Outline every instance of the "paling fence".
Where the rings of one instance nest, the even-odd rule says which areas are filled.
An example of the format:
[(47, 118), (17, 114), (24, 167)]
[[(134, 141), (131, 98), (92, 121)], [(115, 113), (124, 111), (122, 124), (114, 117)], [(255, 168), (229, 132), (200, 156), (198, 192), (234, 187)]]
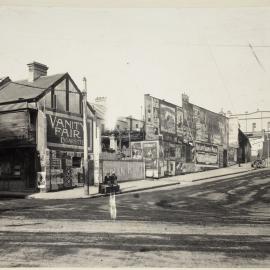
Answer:
[(128, 181), (145, 179), (145, 162), (142, 160), (101, 160), (100, 163), (100, 181), (101, 183), (106, 174), (111, 172), (114, 170), (115, 173), (119, 182), (124, 181)]

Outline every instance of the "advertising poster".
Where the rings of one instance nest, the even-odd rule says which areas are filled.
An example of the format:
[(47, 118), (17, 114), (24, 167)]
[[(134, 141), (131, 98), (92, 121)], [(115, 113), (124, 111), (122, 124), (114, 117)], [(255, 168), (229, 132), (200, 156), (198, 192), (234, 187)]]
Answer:
[(176, 116), (175, 107), (169, 106), (166, 104), (160, 102), (160, 126), (161, 132), (171, 133), (172, 134), (176, 134)]
[(152, 124), (153, 125), (153, 110), (152, 97), (150, 95), (146, 95), (144, 96), (145, 108), (145, 116), (146, 124), (150, 124), (150, 125)]
[(159, 134), (158, 127), (153, 127), (155, 126), (146, 124), (145, 128), (146, 132), (145, 137), (146, 140), (157, 140), (159, 139), (159, 135), (157, 134)]
[(214, 167), (219, 167), (218, 151), (218, 147), (214, 145), (210, 145), (201, 143), (196, 143), (196, 164), (201, 166)]
[(157, 169), (158, 166), (157, 161), (157, 156), (158, 158), (157, 151), (157, 142), (144, 142), (143, 145), (143, 155), (145, 159), (145, 168), (148, 169)]
[(135, 159), (143, 159), (143, 153), (142, 146), (141, 142), (135, 142), (134, 144), (133, 142), (131, 146), (132, 150), (132, 158)]
[(37, 172), (37, 187), (40, 188), (45, 188), (46, 186), (46, 172)]
[(176, 107), (176, 126), (177, 136), (178, 136), (182, 137), (183, 135), (183, 112), (181, 108), (180, 107)]
[(183, 112), (183, 141), (186, 143), (191, 141), (195, 140), (196, 136), (195, 132), (196, 128), (194, 124), (193, 115), (193, 105), (187, 102), (183, 101), (182, 100)]
[(182, 172), (182, 167), (183, 163), (179, 160), (178, 159), (175, 163), (175, 175), (180, 175)]
[(208, 130), (207, 119), (207, 115), (206, 111), (194, 105), (193, 104), (194, 114), (194, 119), (196, 130), (196, 140), (202, 141), (204, 142), (208, 142)]

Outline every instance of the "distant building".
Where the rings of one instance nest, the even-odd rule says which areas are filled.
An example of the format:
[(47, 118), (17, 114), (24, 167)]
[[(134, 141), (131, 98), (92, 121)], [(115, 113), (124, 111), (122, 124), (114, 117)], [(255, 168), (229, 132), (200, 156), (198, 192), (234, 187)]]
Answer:
[(251, 156), (254, 160), (257, 156), (261, 156), (267, 157), (267, 149), (263, 149), (267, 147), (267, 141), (270, 134), (270, 111), (262, 111), (258, 110), (255, 112), (249, 113), (247, 112), (243, 114), (237, 114), (227, 113), (230, 122), (233, 121), (237, 121), (241, 130), (249, 139), (251, 147)]
[(146, 123), (142, 120), (137, 119), (131, 116), (127, 116), (129, 117), (119, 117), (116, 122), (115, 129), (122, 131), (140, 131), (144, 129), (144, 123)]
[(95, 111), (97, 116), (99, 117), (100, 121), (101, 129), (101, 133), (102, 133), (106, 130), (107, 126), (106, 128), (107, 109), (107, 97), (96, 97), (95, 101), (94, 103), (90, 103), (92, 107), (93, 107)]

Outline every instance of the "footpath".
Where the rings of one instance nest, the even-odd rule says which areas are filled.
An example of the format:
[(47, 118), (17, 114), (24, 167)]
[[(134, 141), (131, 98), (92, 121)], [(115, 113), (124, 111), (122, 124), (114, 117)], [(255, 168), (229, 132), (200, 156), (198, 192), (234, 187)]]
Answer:
[[(175, 186), (179, 187), (183, 186), (192, 184), (193, 182), (218, 180), (219, 178), (230, 177), (230, 176), (244, 174), (249, 172), (254, 169), (250, 166), (250, 162), (245, 164), (241, 164), (241, 168), (237, 165), (229, 167), (223, 168), (202, 172), (193, 173), (182, 175), (176, 176), (157, 179), (153, 179), (149, 178), (142, 180), (119, 182), (122, 194), (125, 193), (141, 191), (160, 188), (171, 187)], [(86, 197), (94, 198), (104, 196), (103, 194), (98, 193), (98, 186), (90, 186), (90, 192), (89, 196), (84, 194), (84, 187), (79, 187), (72, 189), (53, 192), (43, 193), (36, 193), (26, 196), (26, 198), (37, 199), (69, 199), (88, 198)]]

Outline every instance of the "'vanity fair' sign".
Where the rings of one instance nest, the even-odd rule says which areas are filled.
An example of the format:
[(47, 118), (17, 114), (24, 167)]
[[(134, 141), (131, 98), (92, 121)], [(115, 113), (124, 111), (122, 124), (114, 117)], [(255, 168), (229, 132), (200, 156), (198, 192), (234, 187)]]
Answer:
[[(46, 115), (47, 119), (47, 138), (49, 143), (60, 144), (79, 146), (83, 146), (83, 122), (79, 120), (73, 118), (69, 118), (56, 115), (48, 114)], [(89, 144), (89, 135), (91, 134), (88, 134), (88, 146)], [(89, 123), (87, 124), (88, 128), (87, 127), (89, 133)]]

